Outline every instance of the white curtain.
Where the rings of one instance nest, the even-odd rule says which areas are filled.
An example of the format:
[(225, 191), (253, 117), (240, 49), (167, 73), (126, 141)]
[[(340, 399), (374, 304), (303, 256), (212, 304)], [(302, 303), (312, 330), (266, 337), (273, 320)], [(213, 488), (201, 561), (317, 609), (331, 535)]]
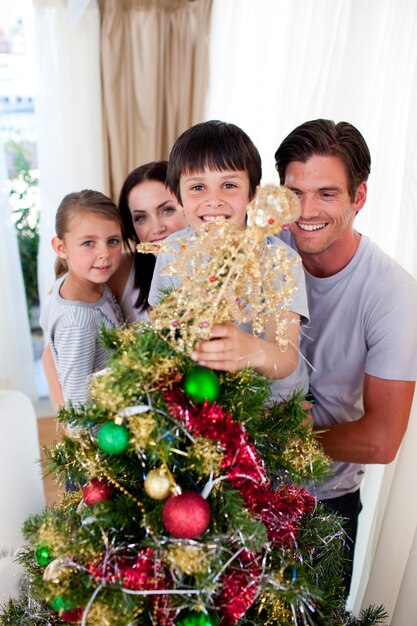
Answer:
[(0, 304), (0, 389), (11, 389), (23, 392), (33, 400), (37, 398), (36, 391), (31, 339), (22, 271), (15, 228), (11, 217), (12, 211), (8, 193), (4, 147), (0, 140)]
[[(417, 4), (415, 0), (228, 0), (214, 0), (210, 46), (210, 84), (205, 117), (223, 119), (241, 125), (257, 144), (263, 160), (264, 182), (277, 181), (273, 156), (280, 141), (300, 122), (319, 117), (350, 121), (362, 131), (374, 156), (367, 205), (358, 218), (357, 229), (367, 234), (417, 277), (417, 113)], [(99, 55), (99, 17), (95, 2), (90, 2), (77, 26), (72, 26), (65, 14), (66, 0), (35, 0), (37, 33), (36, 42), (39, 70), (39, 93), (37, 99), (42, 208), (41, 225), (40, 284), (42, 302), (53, 280), (53, 256), (50, 246), (55, 211), (64, 194), (87, 186), (104, 191)], [(365, 507), (362, 515), (350, 605), (357, 611), (364, 605), (383, 603), (390, 614), (392, 626), (409, 626), (415, 622), (417, 596), (412, 575), (417, 569), (417, 538), (413, 545), (417, 524), (417, 498), (414, 478), (417, 474), (417, 456), (414, 452), (417, 426), (417, 407), (415, 402), (408, 432), (396, 462), (386, 467), (370, 466), (364, 487)]]
[(66, 194), (88, 188), (104, 192), (105, 188), (104, 178), (99, 47), (99, 13), (95, 2), (90, 2), (76, 24), (66, 11), (67, 0), (33, 0), (35, 11), (35, 45), (38, 68), (38, 93), (36, 99), (38, 138), (38, 162), (40, 173), (41, 211), (41, 228), (39, 262), (39, 279), (41, 307), (45, 304), (45, 299), (54, 281), (54, 255), (50, 242), (54, 234), (54, 219), (59, 203)]
[[(367, 205), (356, 221), (358, 230), (367, 234), (417, 278), (417, 3), (412, 0), (238, 0), (214, 0), (210, 49), (210, 78), (205, 119), (221, 119), (238, 124), (251, 136), (261, 153), (264, 173), (263, 182), (278, 182), (274, 166), (274, 153), (281, 140), (299, 123), (320, 117), (349, 121), (359, 128), (367, 140), (373, 159)], [(417, 594), (412, 576), (417, 570), (417, 537), (413, 545), (417, 524), (417, 502), (415, 480), (417, 473), (416, 437), (417, 423), (417, 406), (415, 401), (406, 438), (395, 462), (388, 466), (369, 466), (363, 491), (365, 506), (361, 519), (350, 606), (355, 612), (370, 604), (384, 604), (389, 614), (392, 626), (409, 626), (416, 623)]]

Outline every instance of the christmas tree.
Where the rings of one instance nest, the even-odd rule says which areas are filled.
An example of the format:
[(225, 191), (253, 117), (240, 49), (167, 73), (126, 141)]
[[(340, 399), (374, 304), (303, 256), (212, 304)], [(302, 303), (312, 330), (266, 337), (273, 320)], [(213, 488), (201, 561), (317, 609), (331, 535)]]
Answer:
[(268, 188), (258, 195), (247, 231), (236, 232), (229, 224), (210, 226), (200, 234), (192, 253), (186, 245), (178, 256), (176, 271), (192, 277), (153, 310), (151, 323), (103, 332), (103, 341), (112, 352), (108, 368), (94, 376), (90, 386), (90, 403), (60, 410), (58, 418), (73, 429), (49, 453), (50, 469), (81, 487), (66, 494), (58, 504), (27, 520), (24, 527), (27, 543), (20, 557), (27, 571), (20, 596), (3, 607), (0, 623), (17, 625), (162, 626), (357, 624), (378, 624), (384, 617), (383, 609), (371, 607), (357, 619), (345, 612), (342, 579), (344, 531), (340, 518), (327, 512), (301, 485), (327, 475), (329, 460), (322, 452), (307, 424), (302, 397), (295, 392), (290, 400), (269, 406), (269, 381), (251, 370), (218, 373), (195, 364), (189, 356), (196, 339), (206, 337), (214, 323), (231, 318), (238, 321), (256, 314), (258, 333), (277, 300), (276, 290), (270, 289), (272, 275), (279, 271), (281, 313), (277, 315), (277, 339), (285, 345), (285, 327), (282, 314), (293, 290), (288, 262), (283, 256), (258, 255), (266, 229), (289, 222), (292, 201), (283, 190)]

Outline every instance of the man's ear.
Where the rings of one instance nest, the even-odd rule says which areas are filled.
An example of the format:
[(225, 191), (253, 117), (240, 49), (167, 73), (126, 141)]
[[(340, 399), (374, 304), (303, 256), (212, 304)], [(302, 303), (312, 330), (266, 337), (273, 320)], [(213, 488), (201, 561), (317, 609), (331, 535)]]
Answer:
[(366, 181), (363, 181), (358, 187), (355, 194), (355, 198), (353, 206), (353, 208), (356, 213), (362, 209), (366, 201), (367, 195), (367, 185)]
[(54, 250), (58, 257), (65, 259), (67, 258), (67, 256), (65, 246), (63, 240), (55, 236), (51, 239), (52, 246)]

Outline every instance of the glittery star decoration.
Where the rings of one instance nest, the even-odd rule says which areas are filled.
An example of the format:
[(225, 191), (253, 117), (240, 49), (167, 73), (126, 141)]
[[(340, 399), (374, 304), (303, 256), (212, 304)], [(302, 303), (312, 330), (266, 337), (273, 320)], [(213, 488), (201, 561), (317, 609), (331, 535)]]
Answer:
[(238, 229), (229, 219), (205, 224), (192, 236), (180, 238), (157, 244), (138, 244), (138, 252), (158, 254), (164, 252), (172, 253), (172, 262), (162, 271), (166, 275), (177, 275), (180, 285), (150, 312), (151, 323), (156, 331), (165, 331), (167, 340), (179, 350), (190, 354), (196, 341), (210, 338), (213, 325), (230, 321), (238, 323), (251, 322), (254, 335), (262, 335), (272, 317), (275, 323), (277, 341), (284, 349), (287, 344), (287, 322), (286, 315), (296, 289), (296, 273), (300, 271), (300, 260), (296, 257), (289, 258), (284, 246), (265, 242), (267, 234), (277, 234), (284, 226), (293, 221), (299, 216), (299, 203), (294, 193), (284, 186), (265, 185), (258, 188), (255, 198), (247, 207), (247, 229)]

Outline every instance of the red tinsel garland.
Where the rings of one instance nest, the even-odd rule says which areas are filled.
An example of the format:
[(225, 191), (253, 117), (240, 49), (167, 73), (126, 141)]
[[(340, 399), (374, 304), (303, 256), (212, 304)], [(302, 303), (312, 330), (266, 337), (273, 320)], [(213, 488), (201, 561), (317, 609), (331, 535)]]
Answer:
[(130, 557), (125, 555), (121, 556), (106, 557), (102, 560), (93, 562), (89, 567), (90, 574), (97, 580), (113, 585), (117, 584), (130, 590), (153, 589), (158, 588), (154, 585), (158, 582), (158, 576), (155, 575), (159, 569), (154, 560), (153, 552), (149, 547), (145, 550), (141, 550), (138, 555)]
[[(224, 451), (222, 466), (226, 472), (230, 484), (239, 491), (253, 517), (263, 523), (267, 530), (269, 540), (272, 544), (290, 547), (294, 546), (302, 517), (314, 507), (314, 499), (308, 491), (292, 484), (282, 484), (278, 490), (273, 489), (267, 479), (263, 462), (242, 425), (233, 421), (232, 417), (218, 404), (205, 402), (202, 406), (192, 406), (182, 391), (177, 388), (164, 393), (170, 415), (183, 423), (191, 434), (199, 435), (220, 443)], [(221, 626), (233, 626), (246, 612), (256, 599), (260, 569), (256, 562), (256, 558), (249, 550), (244, 550), (227, 569), (221, 581), (222, 589), (216, 601), (221, 613)]]
[[(93, 578), (111, 585), (119, 585), (126, 589), (139, 591), (144, 590), (162, 590), (170, 588), (172, 583), (170, 574), (164, 570), (162, 563), (156, 559), (152, 550), (148, 548), (140, 551), (138, 555), (130, 557), (125, 555), (112, 557), (93, 562), (88, 569)], [(174, 626), (174, 619), (178, 611), (171, 606), (170, 599), (166, 594), (157, 594), (149, 597), (153, 613), (157, 618), (157, 623), (161, 626)]]
[[(224, 452), (222, 466), (231, 485), (238, 490), (253, 517), (265, 525), (270, 543), (293, 548), (302, 517), (314, 507), (314, 499), (306, 490), (291, 484), (282, 484), (279, 489), (273, 489), (267, 478), (263, 462), (242, 425), (233, 421), (232, 417), (218, 404), (205, 402), (202, 406), (193, 406), (179, 387), (164, 393), (169, 413), (177, 420), (183, 423), (189, 432), (220, 443)], [(148, 547), (133, 557), (113, 555), (91, 564), (89, 568), (90, 573), (95, 579), (131, 590), (161, 590), (170, 588), (172, 581), (170, 575)], [(244, 548), (227, 568), (221, 580), (221, 591), (214, 601), (221, 614), (221, 626), (233, 626), (246, 612), (256, 598), (261, 570), (256, 555)], [(153, 614), (160, 626), (174, 626), (174, 620), (177, 612), (166, 593), (149, 597)]]
[(221, 616), (220, 626), (232, 626), (245, 614), (247, 610), (253, 603), (256, 597), (261, 569), (254, 554), (245, 548), (227, 569), (222, 579), (222, 588), (220, 593), (215, 600), (216, 606), (220, 609), (222, 617)]
[(233, 421), (232, 417), (218, 404), (205, 402), (202, 406), (192, 406), (182, 391), (177, 388), (164, 394), (169, 413), (184, 424), (191, 434), (199, 435), (220, 443), (225, 451), (222, 466), (226, 471), (231, 485), (238, 490), (253, 516), (265, 525), (270, 543), (291, 547), (295, 542), (301, 518), (314, 507), (314, 497), (306, 490), (292, 484), (284, 484), (277, 490), (273, 489), (267, 480), (262, 460), (242, 425)]

